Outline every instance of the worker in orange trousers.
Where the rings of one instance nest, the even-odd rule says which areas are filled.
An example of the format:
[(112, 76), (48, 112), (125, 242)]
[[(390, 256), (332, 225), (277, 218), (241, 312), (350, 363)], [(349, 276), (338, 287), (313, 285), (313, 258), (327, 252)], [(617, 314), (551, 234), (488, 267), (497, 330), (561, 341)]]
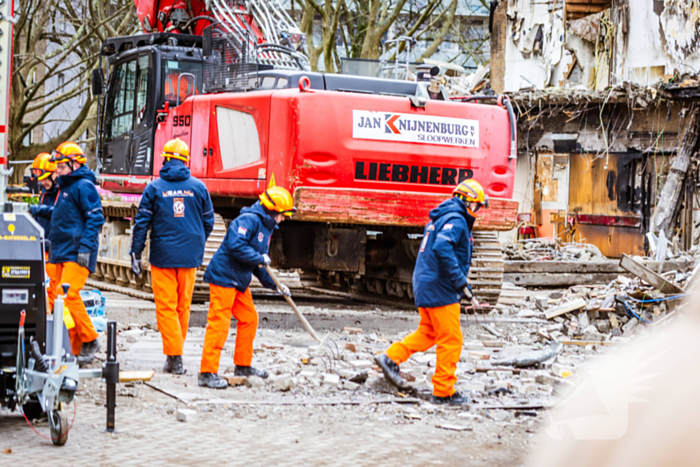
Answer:
[[(38, 181), (42, 188), (39, 205), (54, 207), (56, 203), (59, 191), (56, 182), (56, 164), (51, 161), (52, 156), (48, 153), (41, 153), (35, 159), (30, 170), (32, 178)], [(36, 221), (41, 225), (44, 230), (45, 248), (45, 269), (50, 282), (47, 288), (48, 306), (49, 313), (53, 308), (53, 304), (57, 294), (58, 282), (61, 276), (57, 274), (56, 265), (49, 262), (49, 256), (50, 242), (48, 241), (51, 229), (51, 216), (36, 214)]]
[(56, 163), (57, 183), (60, 191), (55, 206), (40, 205), (31, 207), (31, 213), (37, 217), (47, 217), (51, 219), (50, 240), (50, 262), (56, 265), (56, 277), (60, 277), (59, 284), (69, 283), (70, 287), (65, 300), (65, 304), (75, 324), (74, 328), (69, 331), (73, 353), (80, 365), (91, 364), (100, 347), (94, 327), (81, 298), (80, 293), (90, 273), (95, 272), (100, 231), (105, 221), (99, 194), (95, 186), (96, 178), (93, 172), (86, 165), (86, 158), (81, 147), (73, 142), (63, 142), (53, 152), (50, 162)]
[(163, 372), (177, 374), (184, 374), (182, 356), (189, 323), (190, 309), (196, 278), (196, 271), (203, 261), (206, 241), (213, 229), (215, 220), (213, 204), (205, 184), (191, 175), (187, 164), (189, 160), (189, 148), (185, 142), (177, 138), (164, 144), (162, 155), (165, 159), (159, 178), (147, 186), (141, 199), (134, 224), (131, 251), (131, 266), (134, 273), (140, 277), (142, 270), (142, 253), (145, 247), (148, 230), (151, 230), (149, 256), (151, 280), (156, 306), (156, 316), (163, 343), (163, 352), (166, 357)]
[(431, 402), (435, 404), (464, 405), (470, 403), (470, 398), (453, 389), (457, 379), (455, 373), (461, 354), (463, 337), (460, 322), (460, 301), (463, 296), (469, 301), (476, 301), (467, 280), (473, 248), (472, 230), (476, 217), (475, 213), (483, 206), (488, 207), (488, 199), (481, 185), (474, 180), (468, 179), (458, 185), (453, 192), (453, 197), (430, 212), (430, 221), (425, 229), (419, 250), (413, 275), (413, 284), (415, 303), (419, 310), (420, 318), (418, 329), (399, 342), (392, 344), (386, 351), (375, 356), (375, 360), (382, 370), (386, 379), (399, 388), (405, 390), (408, 386), (400, 374), (399, 365), (416, 352), (424, 352), (436, 345), (437, 362), (433, 380), (433, 391)]
[(295, 210), (291, 194), (283, 187), (271, 186), (260, 195), (260, 200), (250, 207), (242, 209), (240, 214), (230, 225), (224, 240), (212, 259), (204, 275), (204, 281), (210, 284), (210, 304), (198, 384), (203, 387), (222, 389), (228, 386), (227, 381), (218, 376), (221, 351), (227, 340), (232, 315), (238, 321), (234, 354), (235, 376), (256, 376), (267, 379), (269, 372), (252, 367), (253, 346), (258, 324), (258, 317), (249, 288), (253, 273), (264, 286), (276, 290), (283, 295), (290, 296), (289, 288), (283, 285), (278, 288), (264, 267), (272, 262), (267, 254), (272, 233), (285, 218), (291, 216)]

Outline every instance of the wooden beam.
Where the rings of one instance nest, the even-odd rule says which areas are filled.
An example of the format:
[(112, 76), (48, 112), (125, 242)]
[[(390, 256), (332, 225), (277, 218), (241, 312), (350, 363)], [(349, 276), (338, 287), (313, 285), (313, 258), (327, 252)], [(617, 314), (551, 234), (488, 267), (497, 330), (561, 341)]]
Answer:
[(579, 298), (572, 301), (556, 307), (547, 310), (545, 313), (547, 319), (551, 319), (560, 315), (583, 308), (588, 304), (583, 298)]
[(616, 279), (619, 273), (584, 273), (580, 274), (572, 273), (522, 273), (512, 274), (505, 273), (502, 281), (511, 283), (518, 286), (529, 287), (568, 287), (576, 285), (587, 285), (606, 284)]
[(616, 344), (615, 342), (607, 341), (588, 341), (566, 340), (560, 340), (561, 344), (568, 345), (585, 346), (589, 345), (608, 346), (612, 346)]
[(578, 4), (574, 5), (567, 5), (567, 11), (571, 13), (579, 13), (577, 12), (586, 13), (592, 14), (597, 13), (606, 9), (610, 6), (602, 5), (585, 5)]
[[(619, 261), (613, 260), (601, 260), (585, 262), (583, 261), (504, 261), (504, 273), (508, 274), (541, 273), (555, 273), (584, 274), (595, 273), (600, 274), (604, 273), (611, 274), (627, 274), (625, 269), (619, 267)], [(682, 271), (686, 271), (693, 268), (693, 262), (677, 261), (665, 261), (663, 264), (663, 272), (675, 270)], [(653, 261), (646, 261), (641, 263), (653, 270), (658, 270), (659, 262)]]
[(143, 381), (150, 381), (153, 377), (155, 375), (155, 371), (151, 370), (144, 371), (120, 371), (119, 376), (119, 382), (122, 383), (126, 382)]
[(652, 232), (664, 231), (667, 238), (673, 238), (673, 231), (674, 217), (686, 174), (693, 158), (699, 137), (698, 123), (700, 119), (700, 105), (692, 102), (687, 120), (681, 123), (685, 126), (685, 131), (678, 149), (677, 155), (671, 160), (670, 169), (660, 193), (658, 197), (659, 201), (654, 212), (652, 227)]
[(583, 4), (587, 5), (592, 4), (600, 4), (610, 6), (611, 4), (611, 0), (566, 0), (567, 5)]
[(630, 257), (624, 254), (620, 261), (620, 266), (624, 269), (638, 277), (661, 291), (662, 293), (671, 294), (683, 294), (684, 290), (675, 284), (669, 281), (643, 265), (635, 261)]

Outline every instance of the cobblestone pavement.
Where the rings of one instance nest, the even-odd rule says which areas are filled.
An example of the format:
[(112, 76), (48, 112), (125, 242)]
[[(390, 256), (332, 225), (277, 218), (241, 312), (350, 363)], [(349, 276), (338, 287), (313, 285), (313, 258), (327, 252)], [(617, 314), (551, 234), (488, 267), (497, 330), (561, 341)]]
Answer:
[[(485, 429), (476, 422), (462, 423), (477, 431), (454, 432), (436, 428), (433, 421), (403, 421), (393, 413), (402, 409), (391, 408), (386, 415), (367, 413), (357, 416), (358, 407), (262, 407), (246, 410), (236, 406), (201, 413), (197, 421), (185, 423), (177, 422), (175, 416), (150, 404), (124, 404), (120, 397), (117, 422), (119, 433), (115, 435), (101, 433), (104, 421), (104, 409), (78, 397), (78, 412), (66, 446), (56, 447), (33, 433), (20, 415), (0, 416), (0, 452), (11, 448), (11, 454), (0, 454), (0, 465), (38, 465), (49, 460), (64, 465), (234, 465), (254, 464), (283, 465), (518, 465), (528, 446), (527, 435), (524, 440), (522, 427), (501, 426)], [(36, 429), (46, 434), (48, 428), (45, 422)]]
[[(311, 380), (285, 392), (275, 391), (270, 384), (260, 388), (232, 387), (222, 391), (199, 388), (196, 381), (204, 328), (192, 328), (187, 340), (184, 359), (187, 374), (183, 376), (164, 375), (158, 371), (150, 384), (170, 394), (166, 394), (142, 383), (120, 384), (118, 388), (117, 434), (105, 434), (104, 386), (97, 380), (82, 380), (76, 400), (76, 416), (65, 447), (57, 447), (34, 433), (19, 413), (0, 412), (0, 465), (37, 465), (41, 462), (55, 462), (61, 465), (355, 465), (433, 465), (500, 466), (521, 465), (543, 416), (539, 413), (509, 411), (507, 417), (497, 419), (484, 410), (443, 408), (427, 403), (379, 403), (400, 398), (381, 390), (382, 379), (370, 368), (370, 379), (359, 389), (328, 388)], [(144, 312), (120, 318), (119, 355), (123, 370), (159, 369), (164, 361), (159, 334), (142, 322), (154, 312), (144, 305)], [(254, 364), (262, 362), (273, 374), (292, 371), (299, 357), (312, 343), (301, 331), (260, 331)], [(233, 332), (222, 355), (221, 374), (232, 365)], [(195, 420), (177, 421), (176, 412), (181, 409), (195, 410)], [(377, 348), (385, 347), (394, 337), (385, 337), (371, 336)], [(36, 429), (48, 437), (48, 423), (39, 420)], [(124, 323), (130, 319), (141, 324), (134, 327)], [(358, 346), (365, 345), (372, 353), (376, 348), (358, 341)], [(69, 406), (66, 412), (72, 417), (73, 407)], [(107, 314), (118, 315), (117, 309)]]

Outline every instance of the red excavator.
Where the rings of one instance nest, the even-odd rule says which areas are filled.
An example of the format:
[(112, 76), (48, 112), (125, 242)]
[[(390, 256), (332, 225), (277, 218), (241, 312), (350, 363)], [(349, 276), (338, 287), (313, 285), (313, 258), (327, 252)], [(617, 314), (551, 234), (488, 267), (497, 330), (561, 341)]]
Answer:
[[(293, 194), (298, 211), (290, 222), (284, 222), (271, 243), (271, 256), (277, 269), (300, 269), (302, 280), (327, 288), (412, 299), (411, 277), (418, 247), (430, 210), (448, 197), (455, 186), (466, 178), (478, 179), (491, 199), (491, 208), (480, 211), (475, 230), (475, 258), (469, 278), (479, 298), (494, 303), (500, 293), (503, 267), (497, 232), (515, 227), (517, 204), (512, 199), (516, 161), (516, 121), (508, 99), (501, 96), (476, 96), (451, 100), (432, 70), (419, 71), (417, 81), (310, 72), (303, 50), (305, 37), (275, 0), (135, 0), (143, 34), (106, 40), (100, 55), (106, 59), (107, 78), (97, 69), (93, 75), (93, 93), (100, 96), (98, 116), (98, 168), (101, 187), (120, 196), (120, 201), (104, 201), (107, 220), (103, 233), (96, 279), (149, 291), (149, 273), (138, 279), (129, 270), (130, 227), (138, 202), (138, 195), (157, 175), (163, 161), (158, 152), (165, 142), (178, 136), (190, 146), (190, 171), (208, 186), (218, 215), (215, 230), (208, 242), (203, 269), (223, 238), (227, 221), (233, 219), (241, 208), (251, 204), (269, 183), (284, 186)], [(207, 297), (206, 285), (198, 281), (197, 295)]]

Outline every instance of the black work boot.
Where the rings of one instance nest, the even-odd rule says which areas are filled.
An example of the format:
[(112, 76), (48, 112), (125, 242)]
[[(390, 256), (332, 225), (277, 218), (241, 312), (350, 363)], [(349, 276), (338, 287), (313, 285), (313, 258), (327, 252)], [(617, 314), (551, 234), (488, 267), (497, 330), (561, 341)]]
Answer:
[(228, 382), (224, 379), (213, 373), (200, 373), (198, 379), (198, 383), (200, 387), (206, 387), (216, 389), (224, 389), (228, 386)]
[(167, 358), (163, 368), (163, 372), (167, 373), (171, 373), (176, 375), (180, 375), (184, 374), (184, 370), (183, 366), (182, 357), (180, 356), (167, 356)]
[(238, 364), (235, 368), (234, 373), (235, 376), (257, 376), (263, 379), (268, 379), (269, 373), (265, 370), (260, 370), (255, 368), (251, 366), (238, 366)]
[(374, 357), (376, 363), (379, 365), (383, 372), (386, 379), (399, 389), (406, 389), (409, 387), (407, 383), (400, 375), (399, 366), (384, 353), (380, 353)]
[(81, 349), (80, 353), (77, 358), (78, 365), (86, 365), (92, 362), (95, 358), (96, 354), (101, 348), (97, 338), (90, 342), (86, 342), (82, 343)]
[(452, 396), (446, 397), (440, 397), (432, 395), (430, 403), (438, 405), (443, 405), (445, 404), (455, 406), (467, 405), (471, 403), (471, 399), (469, 396), (463, 395), (456, 391)]

